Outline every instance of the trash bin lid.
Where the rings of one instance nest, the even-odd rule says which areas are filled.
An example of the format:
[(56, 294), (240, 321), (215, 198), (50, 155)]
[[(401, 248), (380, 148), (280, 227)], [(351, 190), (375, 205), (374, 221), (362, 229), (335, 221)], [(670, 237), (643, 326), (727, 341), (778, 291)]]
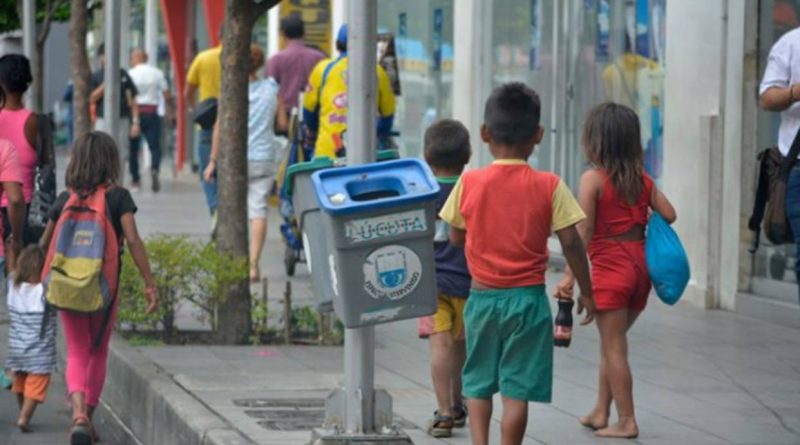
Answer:
[(427, 164), (418, 159), (402, 159), (398, 160), (316, 171), (311, 177), (320, 206), (327, 213), (335, 215), (344, 215), (394, 207), (433, 200), (439, 192), (439, 186)]
[(290, 199), (292, 195), (293, 185), (292, 179), (295, 174), (307, 171), (314, 171), (327, 168), (331, 168), (334, 166), (334, 162), (331, 158), (324, 156), (316, 157), (310, 161), (297, 163), (288, 167), (284, 181), (284, 190)]

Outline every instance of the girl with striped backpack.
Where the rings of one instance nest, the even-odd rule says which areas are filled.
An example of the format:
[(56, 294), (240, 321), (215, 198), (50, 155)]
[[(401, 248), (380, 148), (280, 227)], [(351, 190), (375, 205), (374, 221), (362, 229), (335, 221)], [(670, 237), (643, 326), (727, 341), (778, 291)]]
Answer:
[(48, 248), (42, 278), (48, 305), (59, 309), (67, 343), (66, 382), (73, 409), (73, 420), (70, 435), (70, 445), (92, 445), (98, 438), (91, 419), (100, 397), (105, 380), (108, 349), (118, 307), (118, 289), (122, 243), (126, 243), (146, 285), (147, 313), (153, 312), (157, 304), (157, 294), (144, 245), (138, 233), (134, 216), (137, 209), (129, 192), (117, 184), (120, 174), (120, 161), (115, 141), (103, 132), (90, 132), (76, 140), (66, 175), (67, 191), (59, 196), (51, 209), (49, 221), (42, 239), (42, 245)]

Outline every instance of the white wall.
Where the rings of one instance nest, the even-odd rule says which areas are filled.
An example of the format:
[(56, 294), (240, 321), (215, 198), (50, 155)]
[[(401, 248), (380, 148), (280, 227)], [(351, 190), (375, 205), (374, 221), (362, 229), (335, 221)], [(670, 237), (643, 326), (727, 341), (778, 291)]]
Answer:
[[(721, 68), (723, 45), (723, 0), (669, 0), (667, 4), (666, 34), (667, 38), (665, 101), (664, 169), (663, 183), (665, 192), (675, 205), (678, 213), (676, 228), (686, 247), (692, 270), (692, 279), (684, 299), (699, 306), (733, 309), (738, 278), (740, 206), (742, 71), (743, 57), (744, 2), (733, 0), (729, 7), (729, 25), (726, 39), (727, 59), (724, 80)], [(723, 116), (723, 157), (718, 170), (722, 176), (721, 199), (710, 199), (710, 146), (715, 136), (702, 124), (704, 116)], [(707, 295), (710, 257), (720, 258), (718, 295)], [(721, 223), (709, 222), (709, 206), (720, 205)], [(713, 236), (721, 236), (719, 249), (714, 256), (709, 252)], [(720, 101), (723, 81), (725, 85), (724, 101)], [(719, 109), (724, 102), (725, 113)]]

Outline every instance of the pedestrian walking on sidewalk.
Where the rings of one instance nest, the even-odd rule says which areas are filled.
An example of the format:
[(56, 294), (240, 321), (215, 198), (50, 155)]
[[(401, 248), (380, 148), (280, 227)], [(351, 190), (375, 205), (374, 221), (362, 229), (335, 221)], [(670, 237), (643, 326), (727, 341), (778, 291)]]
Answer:
[(8, 355), (6, 359), (6, 368), (13, 372), (14, 380), (12, 390), (16, 395), (19, 408), (17, 427), (23, 432), (31, 432), (30, 423), (37, 406), (44, 403), (51, 378), (51, 373), (56, 369), (56, 317), (45, 303), (41, 281), (41, 273), (45, 257), (44, 252), (38, 245), (34, 244), (25, 248), (21, 253), (13, 272), (9, 277), (7, 292), (7, 305), (10, 319)]
[[(187, 73), (184, 95), (190, 116), (195, 117), (196, 110), (213, 109), (213, 115), (217, 115), (216, 104), (220, 94), (222, 71), (221, 59), (222, 51), (222, 43), (197, 54), (193, 60)], [(216, 232), (217, 214), (217, 184), (213, 181), (206, 181), (204, 173), (210, 160), (212, 145), (213, 125), (199, 128), (197, 135), (196, 150), (201, 185), (205, 195), (208, 208), (212, 218), (212, 230)], [(223, 34), (223, 28), (221, 26), (218, 33), (221, 42)]]
[[(287, 126), (286, 114), (278, 97), (279, 87), (274, 78), (260, 79), (258, 74), (264, 64), (264, 52), (258, 45), (252, 44), (250, 51), (248, 138), (247, 156), (248, 164), (248, 187), (247, 198), (248, 218), (250, 225), (249, 273), (250, 281), (254, 283), (260, 281), (260, 260), (266, 239), (267, 231), (268, 198), (278, 170), (278, 163), (282, 157), (281, 151), (282, 147), (276, 138), (276, 127), (285, 130)], [(206, 181), (215, 182), (217, 159), (220, 153), (219, 134), (219, 119), (214, 126), (212, 149), (208, 166), (203, 173)]]
[[(348, 25), (341, 26), (337, 34), (336, 47), (340, 53), (338, 57), (322, 60), (316, 65), (309, 76), (307, 90), (304, 96), (303, 110), (304, 122), (308, 130), (308, 145), (314, 146), (314, 156), (326, 156), (332, 159), (346, 155), (345, 138), (347, 127), (348, 104), (347, 97), (347, 74), (349, 59), (347, 55), (348, 41)], [(377, 109), (376, 128), (379, 145), (383, 141), (390, 140), (396, 106), (396, 100), (389, 77), (383, 67), (379, 63), (376, 67), (376, 92), (375, 97)]]
[[(437, 218), (434, 242), (438, 306), (435, 314), (420, 319), (418, 329), (420, 338), (427, 338), (429, 342), (432, 380), (438, 408), (428, 426), (428, 434), (438, 438), (451, 437), (453, 428), (463, 427), (466, 423), (467, 415), (462, 398), (461, 372), (465, 358), (464, 323), (463, 312), (469, 293), (471, 280), (463, 247), (457, 247), (450, 244), (449, 239), (450, 226), (444, 221)], [(471, 151), (468, 130), (458, 121), (446, 119), (434, 123), (426, 131), (424, 139), (424, 157), (436, 177), (440, 190), (436, 203), (436, 211), (440, 211), (470, 159)]]
[[(24, 106), (24, 97), (33, 79), (29, 61), (24, 55), (16, 54), (8, 54), (0, 58), (0, 84), (5, 96), (5, 101), (0, 107), (0, 138), (8, 140), (16, 154), (17, 162), (22, 182), (22, 188), (25, 204), (30, 205), (34, 192), (35, 179), (37, 166), (40, 162), (36, 147), (40, 129), (37, 115)], [(22, 243), (27, 244), (39, 241), (34, 233), (28, 226), (26, 213)], [(8, 201), (7, 197), (0, 200), (0, 209), (5, 217), (8, 213)], [(5, 235), (10, 235), (10, 227), (6, 221), (3, 228)]]
[[(582, 425), (596, 430), (596, 436), (603, 437), (634, 438), (640, 434), (633, 409), (632, 377), (628, 360), (627, 333), (645, 307), (651, 288), (645, 257), (644, 235), (650, 211), (659, 212), (670, 224), (676, 220), (676, 212), (669, 201), (644, 171), (643, 150), (641, 145), (640, 124), (636, 113), (627, 106), (613, 103), (604, 103), (590, 111), (585, 121), (582, 139), (583, 150), (593, 168), (584, 173), (580, 181), (579, 202), (588, 217), (577, 225), (583, 242), (587, 245), (592, 267), (592, 281), (601, 351), (598, 398), (594, 409), (579, 420)], [(573, 271), (568, 267), (565, 276), (557, 288), (556, 298), (572, 299), (575, 280)], [(612, 400), (616, 403), (618, 422), (609, 427), (610, 407)]]
[[(783, 35), (774, 45), (770, 51), (765, 71), (760, 87), (760, 103), (762, 108), (769, 111), (780, 112), (781, 122), (778, 137), (778, 148), (784, 157), (788, 156), (794, 138), (800, 129), (800, 27)], [(792, 159), (793, 167), (790, 172), (786, 188), (785, 209), (795, 238), (796, 252), (795, 270), (798, 284), (798, 293), (800, 297), (800, 162)]]
[[(129, 139), (141, 136), (141, 123), (136, 98), (139, 93), (135, 85), (126, 70), (120, 68), (120, 99), (119, 103), (120, 111), (118, 125), (118, 133), (110, 136), (114, 138), (119, 150), (126, 150), (118, 155), (120, 162), (120, 182), (122, 181), (124, 164), (128, 157)], [(97, 119), (95, 123), (95, 130), (109, 132), (108, 123), (104, 116), (105, 67), (106, 61), (104, 50), (104, 43), (101, 43), (97, 50), (99, 69), (92, 74), (91, 83), (93, 90), (90, 96), (90, 102), (95, 104)]]
[[(152, 313), (158, 304), (157, 293), (144, 244), (139, 235), (135, 219), (137, 208), (128, 190), (118, 185), (120, 174), (118, 150), (112, 137), (102, 132), (91, 132), (76, 140), (66, 174), (66, 183), (68, 190), (58, 197), (50, 214), (50, 219), (42, 240), (42, 246), (49, 246), (54, 241), (60, 250), (66, 245), (75, 245), (60, 239), (56, 229), (61, 216), (75, 214), (74, 210), (64, 209), (68, 202), (76, 202), (71, 195), (78, 194), (89, 200), (98, 193), (104, 193), (104, 201), (111, 227), (103, 236), (108, 242), (118, 241), (117, 253), (121, 255), (121, 244), (125, 243), (146, 284), (147, 313)], [(109, 309), (88, 314), (61, 310), (61, 318), (66, 339), (66, 383), (73, 410), (73, 420), (70, 436), (72, 445), (89, 445), (98, 440), (91, 420), (99, 401), (105, 380), (110, 338), (115, 322), (119, 301), (119, 295), (113, 295)], [(95, 233), (86, 229), (81, 238), (75, 237), (76, 242), (94, 244)], [(77, 258), (84, 262), (74, 267), (91, 267), (87, 259)], [(50, 250), (48, 261), (55, 257)], [(119, 277), (119, 269), (111, 272)], [(107, 284), (115, 290), (117, 285)], [(89, 249), (82, 249), (89, 255)], [(75, 292), (84, 291), (82, 287)], [(46, 271), (51, 268), (46, 264)]]
[(579, 299), (579, 312), (587, 311), (582, 324), (591, 323), (593, 316), (593, 302), (586, 253), (575, 226), (586, 217), (566, 185), (556, 174), (537, 171), (528, 165), (527, 161), (543, 137), (544, 128), (540, 126), (540, 100), (535, 92), (522, 83), (509, 83), (495, 89), (486, 104), (481, 134), (495, 160), (490, 166), (464, 173), (452, 191), (440, 214), (441, 218), (451, 225), (450, 241), (455, 246), (466, 246), (466, 256), (472, 278), (472, 288), (464, 311), (467, 355), (462, 375), (473, 445), (489, 445), (489, 427), (493, 409), (492, 396), (499, 391), (503, 403), (501, 435), (503, 445), (518, 445), (522, 443), (528, 421), (528, 402), (533, 401), (547, 403), (551, 402), (554, 346), (552, 316), (544, 285), (548, 259), (548, 240), (553, 230), (557, 235), (568, 263), (576, 272), (583, 293)]
[(299, 96), (305, 89), (308, 83), (309, 76), (314, 67), (325, 58), (324, 53), (307, 45), (304, 39), (305, 33), (305, 26), (300, 14), (293, 13), (281, 20), (280, 27), (281, 35), (285, 42), (285, 48), (274, 55), (268, 61), (265, 72), (265, 78), (274, 78), (280, 86), (279, 97), (285, 107), (285, 112), (287, 120), (291, 110), (299, 107)]
[(160, 188), (159, 174), (162, 154), (161, 145), (162, 117), (158, 114), (159, 103), (163, 99), (167, 112), (167, 121), (171, 122), (174, 116), (172, 96), (163, 72), (155, 66), (148, 64), (148, 55), (143, 49), (134, 49), (131, 54), (131, 67), (129, 75), (138, 91), (136, 98), (139, 114), (141, 133), (130, 138), (130, 153), (129, 166), (132, 177), (132, 191), (138, 191), (141, 186), (141, 181), (139, 163), (139, 155), (143, 136), (146, 140), (151, 154), (151, 188), (153, 192), (158, 192)]

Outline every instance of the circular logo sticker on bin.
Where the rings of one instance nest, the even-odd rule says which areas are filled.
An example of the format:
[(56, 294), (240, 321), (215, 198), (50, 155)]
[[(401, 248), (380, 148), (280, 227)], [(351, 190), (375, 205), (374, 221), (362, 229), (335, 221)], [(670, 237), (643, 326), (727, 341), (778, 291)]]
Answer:
[(375, 299), (386, 298), (393, 300), (398, 300), (402, 299), (415, 290), (421, 280), (422, 268), (420, 259), (416, 253), (407, 247), (400, 245), (389, 245), (377, 249), (370, 253), (363, 264), (364, 280), (364, 290)]

